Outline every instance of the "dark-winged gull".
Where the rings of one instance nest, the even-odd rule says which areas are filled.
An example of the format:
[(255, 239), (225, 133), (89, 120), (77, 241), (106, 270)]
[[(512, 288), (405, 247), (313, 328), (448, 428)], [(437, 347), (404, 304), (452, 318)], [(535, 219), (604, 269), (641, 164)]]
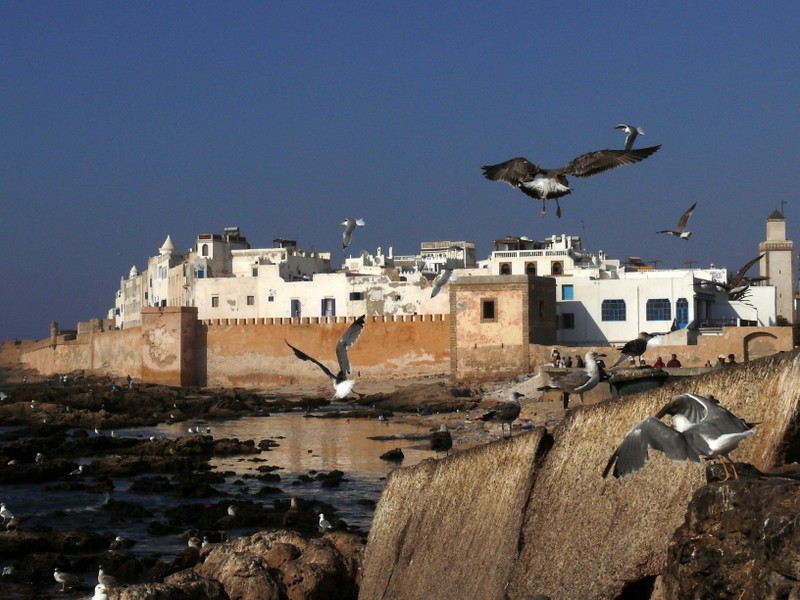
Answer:
[(340, 224), (345, 227), (342, 238), (343, 244), (343, 249), (348, 247), (351, 243), (352, 235), (356, 228), (365, 226), (365, 221), (362, 219), (347, 218)]
[(621, 350), (621, 354), (618, 360), (612, 367), (612, 369), (617, 367), (629, 358), (639, 357), (639, 362), (641, 367), (641, 357), (652, 343), (656, 336), (645, 332), (640, 332), (638, 337), (625, 343)]
[(448, 455), (453, 443), (451, 434), (448, 429), (446, 424), (442, 423), (438, 430), (433, 432), (430, 438), (431, 450), (432, 450), (438, 453), (443, 451)]
[(688, 241), (692, 234), (692, 231), (685, 231), (685, 228), (696, 206), (696, 202), (687, 210), (686, 210), (680, 218), (676, 230), (663, 230), (656, 232), (672, 235), (681, 239)]
[(630, 150), (633, 146), (635, 139), (640, 135), (646, 134), (642, 128), (623, 123), (618, 125), (614, 127), (624, 132), (626, 136), (624, 147), (625, 150)]
[(61, 591), (65, 592), (67, 587), (73, 587), (81, 583), (81, 579), (75, 575), (67, 572), (61, 571), (57, 566), (54, 570), (54, 578), (57, 582), (61, 584)]
[(757, 257), (749, 261), (743, 266), (725, 283), (714, 283), (726, 291), (730, 300), (739, 300), (743, 298), (749, 287), (748, 283), (744, 281), (747, 271), (761, 259), (766, 255), (762, 254)]
[(521, 409), (519, 398), (524, 397), (524, 394), (515, 391), (510, 393), (509, 399), (496, 408), (489, 411), (479, 417), (482, 421), (500, 423), (501, 427), (502, 436), (505, 437), (505, 425), (508, 424), (509, 428), (509, 438), (512, 434), (512, 422), (519, 416)]
[[(654, 416), (649, 416), (633, 427), (610, 458), (603, 472), (605, 478), (612, 469), (614, 477), (622, 477), (639, 471), (647, 464), (649, 448), (664, 452), (669, 458), (679, 461), (690, 461), (701, 464), (701, 457), (718, 460), (723, 467), (726, 481), (730, 476), (726, 464), (730, 464), (735, 478), (739, 476), (728, 455), (747, 437), (756, 432), (750, 425), (720, 405), (715, 398), (688, 393), (676, 396)], [(665, 415), (672, 415), (672, 428), (659, 420)]]
[(616, 150), (609, 149), (594, 151), (578, 156), (563, 167), (552, 169), (544, 169), (523, 157), (517, 157), (495, 165), (482, 166), (484, 177), (490, 180), (505, 182), (529, 196), (542, 201), (542, 215), (546, 213), (545, 200), (555, 199), (557, 206), (556, 216), (561, 217), (561, 210), (557, 199), (571, 193), (567, 175), (586, 178), (611, 169), (640, 162), (656, 152), (661, 147), (659, 145), (642, 149)]
[(296, 357), (302, 360), (313, 362), (331, 379), (335, 391), (333, 398), (341, 399), (347, 396), (353, 388), (355, 381), (347, 378), (352, 369), (347, 354), (348, 349), (357, 341), (365, 325), (365, 316), (363, 315), (353, 322), (339, 339), (336, 348), (336, 353), (339, 369), (336, 375), (322, 363), (286, 342), (293, 351)]
[(333, 529), (331, 523), (325, 518), (323, 513), (319, 513), (319, 528), (320, 532), (325, 532)]
[(561, 390), (564, 394), (564, 409), (568, 408), (569, 400), (571, 394), (579, 394), (580, 403), (583, 404), (583, 394), (596, 387), (601, 380), (602, 372), (600, 367), (597, 362), (598, 358), (605, 357), (605, 354), (590, 351), (584, 355), (585, 367), (574, 369), (567, 373), (558, 377), (554, 377), (552, 382), (544, 386), (537, 388), (538, 391), (556, 391)]

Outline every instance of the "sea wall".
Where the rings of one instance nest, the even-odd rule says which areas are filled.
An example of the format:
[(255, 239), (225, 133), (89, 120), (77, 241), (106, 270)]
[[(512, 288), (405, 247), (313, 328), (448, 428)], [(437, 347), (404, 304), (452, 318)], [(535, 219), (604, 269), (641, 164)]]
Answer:
[[(781, 463), (788, 439), (794, 434), (800, 394), (800, 356), (795, 351), (760, 359), (729, 369), (720, 369), (692, 378), (675, 378), (659, 389), (576, 409), (561, 422), (550, 448), (547, 437), (537, 430), (439, 461), (431, 459), (414, 467), (394, 471), (388, 479), (376, 511), (367, 546), (360, 599), (472, 598), (521, 600), (542, 593), (555, 600), (616, 598), (639, 579), (659, 576), (665, 564), (668, 542), (685, 517), (686, 506), (695, 490), (705, 484), (704, 470), (695, 464), (674, 462), (654, 451), (646, 469), (622, 480), (600, 476), (610, 455), (631, 427), (663, 406), (672, 396), (685, 392), (715, 395), (723, 404), (748, 421), (758, 422), (757, 433), (742, 444), (732, 457), (766, 471)], [(474, 539), (486, 540), (486, 550), (480, 551)]]

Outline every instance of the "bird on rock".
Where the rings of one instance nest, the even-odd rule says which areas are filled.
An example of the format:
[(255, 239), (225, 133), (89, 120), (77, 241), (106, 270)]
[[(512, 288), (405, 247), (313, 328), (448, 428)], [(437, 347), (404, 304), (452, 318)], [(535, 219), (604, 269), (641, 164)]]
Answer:
[(447, 427), (444, 423), (440, 425), (438, 430), (433, 432), (430, 439), (431, 449), (436, 452), (445, 452), (447, 456), (453, 444), (453, 442), (451, 434)]
[[(676, 396), (654, 416), (649, 416), (634, 426), (611, 456), (603, 472), (603, 478), (611, 472), (617, 478), (632, 474), (644, 468), (648, 460), (649, 449), (659, 450), (675, 461), (690, 461), (702, 465), (701, 457), (717, 460), (722, 465), (726, 480), (730, 478), (727, 465), (731, 466), (734, 478), (738, 479), (738, 473), (728, 455), (745, 439), (756, 432), (751, 425), (720, 405), (714, 397), (688, 393)], [(672, 416), (672, 427), (660, 421), (666, 415)]]
[(644, 332), (640, 332), (638, 337), (625, 343), (621, 350), (621, 354), (618, 360), (612, 367), (612, 369), (617, 367), (627, 359), (638, 357), (640, 366), (641, 366), (641, 358), (649, 346), (653, 345), (657, 345), (654, 341), (657, 336)]
[(517, 419), (521, 410), (521, 406), (519, 398), (524, 397), (524, 394), (515, 391), (510, 393), (509, 399), (496, 408), (489, 411), (479, 417), (482, 421), (500, 423), (501, 427), (502, 436), (505, 437), (505, 425), (508, 424), (509, 428), (509, 438), (512, 434), (512, 422)]

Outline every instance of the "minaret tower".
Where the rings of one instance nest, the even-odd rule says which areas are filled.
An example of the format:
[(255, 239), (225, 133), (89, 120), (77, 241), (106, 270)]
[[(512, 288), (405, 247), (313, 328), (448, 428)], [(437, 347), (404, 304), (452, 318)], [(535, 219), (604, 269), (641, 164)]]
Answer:
[(784, 317), (791, 324), (795, 323), (794, 294), (795, 264), (794, 259), (794, 243), (786, 238), (786, 219), (779, 210), (775, 210), (768, 217), (766, 221), (766, 240), (759, 244), (759, 252), (764, 255), (760, 262), (759, 272), (762, 277), (767, 277), (769, 285), (776, 286), (776, 315)]

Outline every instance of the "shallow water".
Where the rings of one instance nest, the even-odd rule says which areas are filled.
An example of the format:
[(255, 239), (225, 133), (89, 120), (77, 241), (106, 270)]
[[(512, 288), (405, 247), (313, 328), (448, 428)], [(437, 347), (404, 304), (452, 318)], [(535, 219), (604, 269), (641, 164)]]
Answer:
[[(248, 417), (232, 421), (201, 423), (215, 439), (227, 438), (252, 439), (256, 444), (265, 439), (275, 440), (279, 445), (261, 454), (215, 458), (210, 463), (215, 470), (230, 473), (223, 484), (215, 484), (215, 488), (227, 494), (198, 500), (177, 499), (173, 496), (154, 494), (134, 494), (129, 491), (132, 479), (114, 479), (114, 491), (109, 497), (143, 506), (154, 513), (152, 517), (131, 520), (123, 524), (110, 522), (110, 514), (100, 509), (110, 495), (82, 491), (46, 490), (53, 484), (5, 485), (2, 490), (2, 501), (19, 517), (24, 518), (21, 529), (44, 525), (63, 530), (85, 527), (98, 532), (110, 532), (138, 541), (129, 552), (136, 554), (161, 553), (165, 561), (186, 547), (186, 541), (176, 536), (152, 537), (147, 534), (147, 524), (161, 519), (165, 510), (179, 504), (191, 503), (214, 504), (226, 500), (251, 500), (271, 507), (274, 498), (287, 499), (293, 495), (308, 500), (319, 499), (337, 508), (336, 516), (352, 527), (365, 531), (369, 530), (374, 508), (358, 501), (364, 499), (378, 501), (386, 474), (399, 466), (409, 466), (435, 455), (424, 440), (402, 440), (380, 441), (366, 439), (371, 436), (425, 433), (425, 428), (369, 419), (315, 418), (299, 413), (279, 413), (269, 417)], [(200, 422), (188, 421), (147, 428), (116, 430), (117, 437), (188, 436), (188, 428)], [(281, 489), (283, 493), (264, 496), (251, 495), (265, 484), (256, 478), (241, 478), (247, 474), (258, 474), (257, 468), (265, 464), (277, 467), (281, 481), (270, 484)], [(318, 481), (303, 483), (296, 481), (299, 475), (340, 470), (346, 474), (339, 487), (323, 488)], [(406, 455), (402, 465), (381, 460), (379, 455), (399, 446)], [(230, 531), (230, 536), (242, 535), (245, 531)], [(91, 484), (92, 478), (83, 476), (83, 483)], [(267, 462), (253, 462), (255, 457)]]

